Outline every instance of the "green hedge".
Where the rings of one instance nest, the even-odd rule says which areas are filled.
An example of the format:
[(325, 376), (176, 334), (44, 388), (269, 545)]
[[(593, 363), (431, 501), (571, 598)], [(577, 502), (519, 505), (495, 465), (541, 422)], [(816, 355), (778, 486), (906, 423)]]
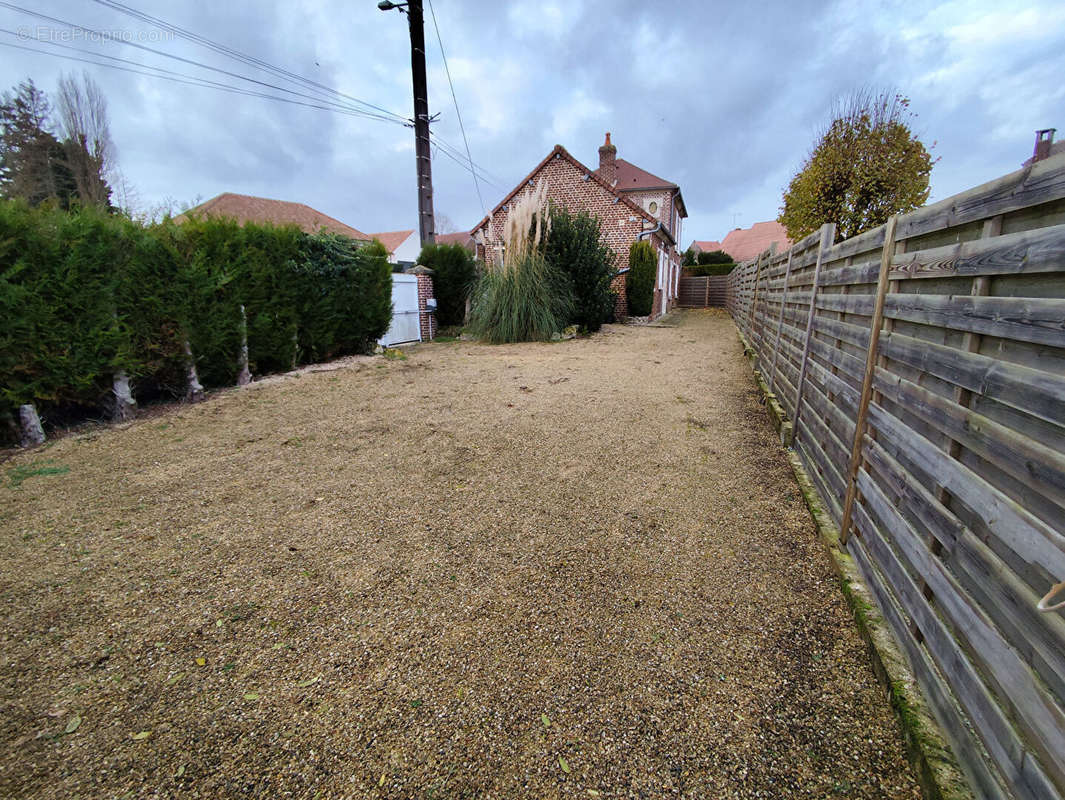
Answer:
[(145, 227), (123, 217), (85, 208), (68, 212), (12, 200), (0, 202), (0, 416), (11, 416), (22, 403), (34, 403), (42, 415), (60, 419), (96, 414), (108, 404), (113, 373), (124, 369), (140, 399), (183, 394), (185, 379), (184, 341), (189, 340), (204, 386), (233, 385), (237, 374), (241, 332), (241, 305), (246, 309), (250, 369), (259, 374), (289, 369), (294, 365), (368, 350), (387, 329), (391, 316), (391, 276), (386, 254), (380, 245), (358, 247), (350, 240), (330, 234), (307, 235), (297, 228), (235, 223), (224, 219), (191, 219), (178, 226), (171, 222)]
[(628, 315), (633, 316), (647, 316), (652, 313), (654, 286), (657, 267), (657, 260), (654, 249), (647, 241), (641, 240), (630, 245), (629, 271), (626, 275), (626, 289), (628, 305)]
[(433, 270), (433, 290), (437, 305), (436, 319), (440, 327), (462, 325), (465, 321), (467, 299), (477, 281), (478, 274), (477, 265), (473, 255), (461, 244), (428, 244), (423, 247), (418, 259), (418, 263)]
[(736, 263), (713, 263), (694, 266), (689, 266), (684, 268), (684, 274), (689, 277), (712, 276), (728, 275), (737, 265)]

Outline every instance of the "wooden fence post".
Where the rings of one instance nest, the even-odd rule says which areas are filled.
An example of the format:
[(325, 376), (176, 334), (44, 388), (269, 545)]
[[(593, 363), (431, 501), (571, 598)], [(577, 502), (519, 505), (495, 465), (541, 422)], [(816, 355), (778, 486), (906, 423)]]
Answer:
[(847, 481), (847, 488), (840, 530), (840, 541), (845, 544), (849, 537), (853, 508), (857, 492), (856, 480), (861, 461), (862, 444), (867, 423), (867, 414), (872, 392), (872, 387), (877, 361), (877, 348), (883, 320), (883, 314), (895, 244), (895, 234), (898, 215), (893, 215), (886, 224), (875, 302), (870, 328), (869, 342), (861, 395), (855, 422), (855, 430)]
[(814, 273), (803, 351), (798, 382), (796, 390), (796, 403), (793, 424), (794, 437), (799, 435), (799, 422), (802, 408), (803, 388), (807, 371), (807, 365), (813, 332), (813, 327), (816, 309), (816, 302), (820, 279), (820, 275), (825, 253), (832, 245), (835, 237), (835, 223), (826, 223), (822, 227)]
[(755, 353), (756, 363), (760, 354), (754, 344), (754, 328), (760, 276), (764, 253), (757, 257), (755, 268), (754, 286), (751, 307), (748, 317), (748, 340)]
[(770, 392), (775, 392), (775, 387), (776, 367), (778, 357), (783, 324), (784, 309), (787, 299), (788, 285), (794, 252), (793, 248), (789, 249), (787, 264), (782, 292), (780, 313), (779, 316), (773, 355), (770, 369), (769, 384)]

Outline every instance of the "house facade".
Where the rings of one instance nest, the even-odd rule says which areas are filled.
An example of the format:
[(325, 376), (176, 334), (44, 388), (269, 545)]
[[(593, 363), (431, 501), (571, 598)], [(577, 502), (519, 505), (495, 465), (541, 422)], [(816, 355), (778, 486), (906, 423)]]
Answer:
[(687, 215), (679, 187), (616, 157), (617, 150), (607, 133), (604, 145), (599, 148), (599, 169), (591, 170), (575, 158), (561, 145), (557, 145), (472, 231), (479, 257), (489, 264), (502, 264), (505, 259), (503, 232), (509, 210), (524, 192), (530, 191), (543, 180), (548, 198), (574, 213), (585, 211), (599, 219), (603, 241), (617, 254), (617, 267), (621, 272), (613, 284), (618, 296), (616, 314), (627, 317), (625, 281), (631, 244), (638, 240), (648, 240), (658, 259), (652, 314), (654, 318), (670, 310), (676, 301), (682, 259), (677, 247), (682, 221)]

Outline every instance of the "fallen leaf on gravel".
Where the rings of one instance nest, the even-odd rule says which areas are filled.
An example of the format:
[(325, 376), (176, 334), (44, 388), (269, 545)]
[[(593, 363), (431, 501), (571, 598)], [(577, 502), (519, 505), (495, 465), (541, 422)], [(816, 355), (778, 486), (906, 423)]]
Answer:
[(202, 657), (199, 657), (195, 659), (196, 663), (200, 666), (204, 666), (206, 663), (206, 659)]
[(181, 672), (174, 675), (167, 679), (165, 683), (166, 686), (171, 686), (175, 684), (183, 678), (185, 673)]
[(243, 696), (245, 700), (251, 701), (259, 699), (259, 694), (255, 693), (247, 693)]
[(68, 722), (64, 730), (64, 734), (70, 734), (77, 730), (81, 723), (81, 717), (78, 715), (74, 715)]
[(383, 786), (385, 782), (386, 778), (386, 774), (382, 774), (379, 781), (379, 786)]
[(224, 623), (222, 619), (220, 618), (218, 619), (217, 619), (215, 623), (216, 627), (222, 627)]
[(130, 735), (134, 741), (141, 741), (147, 739), (151, 735), (151, 731), (141, 731)]
[(320, 677), (316, 677), (311, 679), (302, 681), (297, 684), (299, 688), (305, 688), (319, 682)]
[(182, 764), (177, 769), (175, 772), (175, 777), (179, 778), (183, 776), (185, 772), (186, 765)]
[(545, 714), (541, 714), (541, 718), (542, 722), (545, 727), (549, 727), (551, 723), (547, 715)]
[(570, 773), (570, 768), (568, 763), (566, 759), (560, 756), (559, 759), (559, 765), (564, 773)]

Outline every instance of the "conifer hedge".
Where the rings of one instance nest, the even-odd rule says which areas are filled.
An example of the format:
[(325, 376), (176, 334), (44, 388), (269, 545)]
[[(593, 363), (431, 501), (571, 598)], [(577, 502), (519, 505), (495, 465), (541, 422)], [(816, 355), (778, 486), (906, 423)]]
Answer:
[(125, 370), (139, 399), (182, 396), (186, 383), (185, 342), (190, 343), (201, 382), (207, 387), (232, 385), (238, 375), (243, 305), (251, 372), (260, 374), (288, 370), (291, 366), (366, 351), (386, 332), (391, 318), (391, 276), (386, 251), (378, 244), (359, 246), (344, 237), (324, 233), (309, 235), (296, 228), (249, 224), (213, 218), (145, 225), (87, 207), (69, 211), (0, 200), (0, 416), (12, 417), (22, 403), (34, 403), (41, 415), (59, 420), (98, 415), (109, 403), (113, 374)]

